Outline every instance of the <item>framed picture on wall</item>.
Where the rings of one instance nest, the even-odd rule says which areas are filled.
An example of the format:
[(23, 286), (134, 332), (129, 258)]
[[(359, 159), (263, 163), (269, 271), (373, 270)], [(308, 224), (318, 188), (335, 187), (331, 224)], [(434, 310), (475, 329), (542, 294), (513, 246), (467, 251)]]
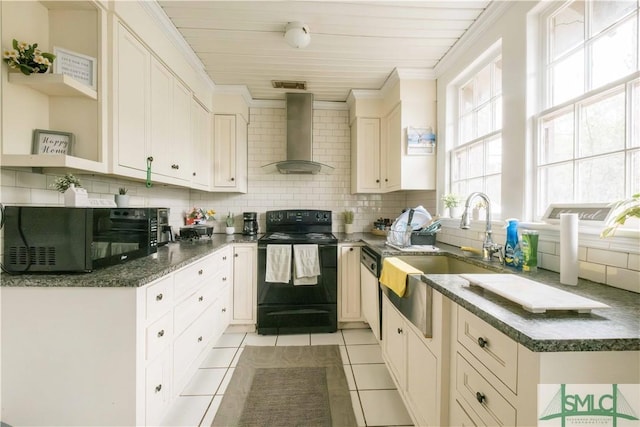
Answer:
[(32, 154), (57, 155), (73, 155), (74, 136), (72, 133), (59, 131), (36, 129), (33, 130), (32, 150)]
[(95, 58), (58, 47), (53, 47), (53, 53), (56, 57), (53, 66), (53, 73), (67, 75), (84, 84), (96, 91), (96, 58)]

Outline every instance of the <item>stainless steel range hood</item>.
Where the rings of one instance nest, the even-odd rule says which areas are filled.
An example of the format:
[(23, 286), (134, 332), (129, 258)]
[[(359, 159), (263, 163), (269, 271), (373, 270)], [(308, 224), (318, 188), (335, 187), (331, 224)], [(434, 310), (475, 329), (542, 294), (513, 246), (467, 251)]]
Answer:
[(313, 94), (305, 93), (286, 93), (286, 113), (287, 117), (286, 138), (286, 147), (287, 155), (286, 160), (275, 162), (262, 167), (267, 170), (277, 171), (283, 174), (306, 174), (331, 173), (335, 168), (312, 160), (313, 148)]

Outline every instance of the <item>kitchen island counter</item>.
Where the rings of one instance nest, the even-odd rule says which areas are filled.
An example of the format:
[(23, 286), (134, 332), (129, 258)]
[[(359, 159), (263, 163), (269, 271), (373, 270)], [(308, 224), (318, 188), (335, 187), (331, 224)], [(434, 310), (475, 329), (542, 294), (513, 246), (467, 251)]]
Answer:
[(246, 243), (257, 242), (258, 236), (246, 236), (238, 234), (231, 235), (221, 234), (213, 234), (211, 238), (203, 238), (191, 240), (172, 242), (159, 248), (157, 253), (117, 265), (95, 270), (89, 273), (71, 273), (44, 274), (40, 273), (28, 274), (11, 274), (3, 273), (0, 277), (2, 287), (138, 287), (143, 286), (212, 253), (217, 250), (234, 243)]

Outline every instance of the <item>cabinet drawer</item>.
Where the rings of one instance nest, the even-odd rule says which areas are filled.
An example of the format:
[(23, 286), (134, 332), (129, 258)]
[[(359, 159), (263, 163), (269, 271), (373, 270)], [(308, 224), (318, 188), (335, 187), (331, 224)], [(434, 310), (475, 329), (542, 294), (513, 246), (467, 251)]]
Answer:
[(158, 425), (166, 413), (171, 403), (171, 351), (166, 351), (153, 362), (147, 366), (145, 378), (145, 403), (146, 421), (145, 425), (150, 426)]
[(159, 354), (171, 343), (173, 335), (173, 330), (172, 326), (173, 322), (172, 316), (173, 312), (169, 312), (158, 320), (146, 328), (145, 334), (146, 340), (146, 360), (151, 360)]
[(157, 281), (146, 289), (146, 308), (145, 317), (147, 321), (153, 320), (170, 309), (173, 304), (173, 274)]
[(449, 423), (451, 426), (468, 427), (478, 427), (484, 425), (480, 420), (476, 420), (477, 415), (463, 406), (456, 398), (451, 411)]
[(468, 350), (485, 366), (513, 391), (517, 393), (517, 343), (493, 327), (466, 310), (458, 307), (457, 341)]
[(216, 304), (210, 304), (197, 320), (196, 320), (174, 341), (174, 382), (179, 383), (183, 380), (184, 375), (188, 372), (191, 365), (208, 344), (209, 340), (215, 331)]
[(496, 391), (485, 378), (480, 375), (458, 352), (456, 355), (456, 390), (467, 405), (475, 412), (476, 412), (486, 425), (516, 426), (516, 410), (509, 404), (507, 400)]
[(213, 275), (216, 271), (216, 263), (212, 259), (210, 255), (187, 266), (175, 273), (175, 282), (174, 286), (175, 290), (175, 296), (176, 300), (180, 299), (196, 288), (203, 280)]
[[(180, 334), (216, 299), (217, 294), (215, 285), (207, 280), (202, 286), (183, 301), (176, 306), (174, 314), (174, 330), (176, 335)], [(215, 278), (210, 280), (215, 283)]]

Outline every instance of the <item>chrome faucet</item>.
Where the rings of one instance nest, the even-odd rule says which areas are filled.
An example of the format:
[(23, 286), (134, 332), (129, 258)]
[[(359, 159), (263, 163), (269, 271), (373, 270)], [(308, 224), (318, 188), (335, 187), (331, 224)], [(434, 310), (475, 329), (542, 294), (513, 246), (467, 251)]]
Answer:
[(468, 197), (466, 201), (460, 225), (461, 229), (470, 229), (469, 209), (472, 201), (475, 197), (479, 197), (484, 200), (486, 207), (485, 211), (486, 213), (485, 236), (482, 247), (483, 261), (491, 261), (495, 253), (498, 256), (500, 263), (504, 265), (504, 258), (502, 250), (502, 245), (493, 242), (492, 238), (491, 217), (491, 204), (487, 195), (480, 192), (473, 192)]

